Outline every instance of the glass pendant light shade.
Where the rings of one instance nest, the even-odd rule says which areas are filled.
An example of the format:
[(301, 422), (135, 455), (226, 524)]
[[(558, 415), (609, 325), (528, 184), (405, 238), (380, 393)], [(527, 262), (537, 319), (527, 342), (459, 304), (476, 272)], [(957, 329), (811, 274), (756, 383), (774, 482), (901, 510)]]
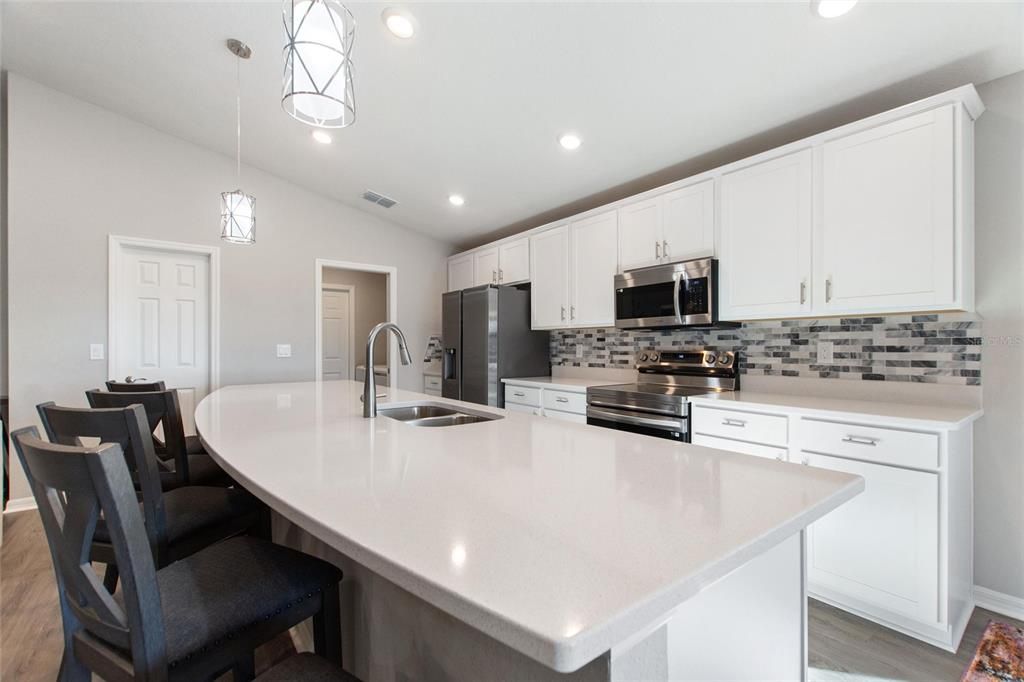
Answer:
[(284, 23), (287, 36), (282, 105), (291, 116), (309, 125), (324, 128), (341, 128), (352, 124), (355, 119), (355, 108), (351, 56), (355, 27), (354, 17), (346, 7), (336, 0), (284, 0)]
[(255, 240), (255, 215), (254, 210), (255, 198), (244, 193), (240, 188), (234, 191), (221, 193), (221, 238), (226, 241), (238, 244), (253, 244)]

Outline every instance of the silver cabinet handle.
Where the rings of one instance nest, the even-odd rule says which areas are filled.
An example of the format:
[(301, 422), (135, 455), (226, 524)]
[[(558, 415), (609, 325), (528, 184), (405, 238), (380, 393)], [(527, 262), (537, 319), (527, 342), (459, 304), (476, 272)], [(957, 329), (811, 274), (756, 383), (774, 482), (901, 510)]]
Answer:
[(562, 397), (556, 397), (555, 400), (560, 403), (567, 403), (570, 401), (566, 398)]
[(800, 286), (800, 304), (803, 305), (806, 300), (806, 281), (801, 279)]
[(662, 251), (663, 255), (666, 259), (670, 257), (669, 250), (669, 246), (667, 241), (663, 239), (662, 244)]
[(513, 395), (516, 397), (525, 397), (525, 393), (519, 392), (513, 392)]
[(500, 284), (503, 280), (503, 270), (499, 268), (498, 273), (498, 281)]
[(825, 298), (826, 302), (830, 302), (832, 295), (832, 280), (831, 276), (827, 278), (825, 283), (826, 287), (825, 294)]
[(657, 240), (655, 243), (655, 247), (656, 259), (660, 259), (661, 257), (660, 248), (660, 244)]
[(722, 425), (737, 427), (741, 427), (741, 428), (746, 426), (746, 421), (737, 419), (730, 418), (726, 418), (722, 420)]
[(563, 322), (566, 318), (566, 311), (565, 306), (561, 306), (561, 319)]
[(492, 270), (492, 283), (497, 283), (498, 277), (497, 272), (496, 270)]
[(573, 305), (574, 306), (570, 306), (570, 319), (575, 319), (575, 306)]
[(870, 446), (876, 446), (878, 442), (877, 438), (863, 437), (850, 435), (843, 438), (842, 441), (847, 443)]

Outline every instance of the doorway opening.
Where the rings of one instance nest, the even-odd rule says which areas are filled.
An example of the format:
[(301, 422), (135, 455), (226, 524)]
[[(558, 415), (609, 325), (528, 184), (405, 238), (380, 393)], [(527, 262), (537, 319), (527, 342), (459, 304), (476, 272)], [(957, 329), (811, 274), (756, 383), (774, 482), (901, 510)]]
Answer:
[(397, 343), (392, 335), (387, 334), (387, 343), (378, 343), (371, 363), (367, 367), (365, 342), (371, 329), (380, 322), (397, 322), (397, 271), (394, 267), (320, 259), (316, 260), (316, 321), (315, 380), (362, 380), (366, 371), (374, 371), (378, 385), (397, 385), (398, 356)]

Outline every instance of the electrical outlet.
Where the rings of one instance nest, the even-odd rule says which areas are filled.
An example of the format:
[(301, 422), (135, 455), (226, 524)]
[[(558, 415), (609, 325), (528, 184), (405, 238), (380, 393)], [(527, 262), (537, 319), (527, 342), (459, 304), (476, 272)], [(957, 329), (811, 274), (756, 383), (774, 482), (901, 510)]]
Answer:
[(817, 345), (817, 355), (819, 364), (830, 365), (834, 363), (834, 346), (833, 342), (827, 341), (819, 341)]
[(583, 346), (577, 343), (576, 348), (576, 358), (582, 358), (583, 356)]
[(90, 348), (89, 353), (90, 360), (104, 360), (104, 344), (90, 344)]
[(290, 344), (277, 344), (276, 349), (276, 354), (278, 358), (288, 358), (292, 356), (292, 350)]

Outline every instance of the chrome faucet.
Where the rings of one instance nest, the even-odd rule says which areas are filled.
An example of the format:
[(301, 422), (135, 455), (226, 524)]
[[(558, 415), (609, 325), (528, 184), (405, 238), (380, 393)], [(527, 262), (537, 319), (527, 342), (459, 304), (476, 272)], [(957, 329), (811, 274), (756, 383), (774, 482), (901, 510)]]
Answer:
[(377, 416), (376, 396), (376, 387), (373, 356), (373, 351), (376, 339), (379, 333), (386, 330), (392, 331), (397, 337), (399, 349), (401, 365), (409, 365), (412, 361), (408, 349), (406, 340), (403, 333), (395, 323), (385, 322), (376, 325), (370, 332), (367, 339), (366, 352), (366, 368), (364, 377), (363, 414), (364, 418), (373, 418)]

